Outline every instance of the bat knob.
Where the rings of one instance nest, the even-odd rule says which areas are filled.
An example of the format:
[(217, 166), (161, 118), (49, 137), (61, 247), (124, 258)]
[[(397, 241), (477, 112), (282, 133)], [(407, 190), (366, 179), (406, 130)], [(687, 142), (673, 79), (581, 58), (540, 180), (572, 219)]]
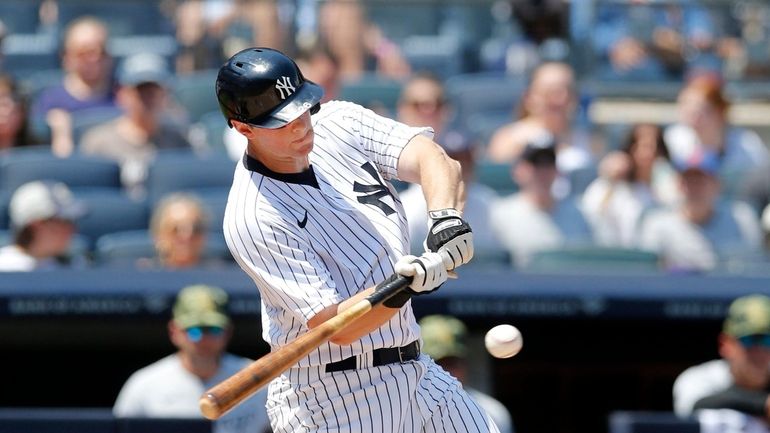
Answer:
[(223, 412), (218, 402), (216, 397), (211, 393), (207, 393), (200, 398), (199, 402), (199, 406), (200, 410), (204, 417), (210, 420), (215, 420), (219, 418), (223, 413)]

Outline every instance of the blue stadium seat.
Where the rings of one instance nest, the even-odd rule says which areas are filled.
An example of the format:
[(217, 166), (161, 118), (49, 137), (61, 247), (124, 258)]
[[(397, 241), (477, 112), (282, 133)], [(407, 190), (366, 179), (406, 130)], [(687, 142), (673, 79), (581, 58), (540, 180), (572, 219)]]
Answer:
[(512, 194), (518, 191), (518, 186), (514, 181), (511, 174), (512, 165), (508, 163), (498, 163), (485, 160), (480, 160), (476, 162), (475, 175), (478, 182), (488, 186), (497, 192), (500, 196), (504, 196)]
[(17, 34), (21, 33), (26, 34), (37, 33), (39, 24), (39, 7), (43, 0), (4, 0), (0, 2), (0, 19), (10, 34)]
[(189, 74), (176, 76), (171, 86), (173, 95), (177, 102), (187, 110), (191, 122), (197, 122), (204, 114), (219, 110), (219, 105), (215, 91), (215, 86), (218, 70), (206, 70), (196, 72)]
[(60, 29), (65, 28), (69, 22), (84, 15), (96, 16), (104, 21), (109, 28), (112, 36), (140, 35), (171, 34), (173, 28), (170, 18), (166, 16), (160, 6), (161, 2), (142, 0), (118, 0), (106, 2), (87, 0), (57, 0)]
[(673, 412), (655, 412), (633, 411), (617, 411), (610, 414), (608, 420), (609, 433), (698, 433), (701, 431), (699, 422), (692, 418), (684, 419), (678, 418)]
[(388, 115), (393, 115), (396, 111), (397, 104), (401, 91), (403, 83), (400, 81), (382, 77), (374, 74), (367, 74), (355, 80), (343, 81), (340, 87), (339, 99), (356, 103), (379, 112), (384, 112)]
[(116, 421), (120, 433), (212, 433), (212, 422), (205, 419), (169, 419), (147, 418), (118, 418)]
[(110, 108), (100, 107), (81, 110), (72, 113), (72, 117), (73, 139), (76, 146), (79, 146), (83, 136), (89, 129), (112, 120), (118, 117), (124, 112), (119, 107)]
[(212, 111), (201, 115), (194, 127), (200, 128), (207, 146), (210, 151), (216, 154), (227, 155), (227, 150), (224, 141), (224, 130), (228, 127), (224, 117), (221, 111), (217, 109), (216, 111)]
[(14, 191), (18, 186), (30, 181), (45, 179), (60, 181), (66, 184), (71, 188), (86, 189), (102, 187), (120, 189), (121, 187), (119, 166), (116, 162), (101, 158), (82, 155), (74, 155), (68, 158), (59, 158), (48, 152), (22, 150), (7, 153), (0, 157), (0, 192)]
[(439, 33), (441, 21), (441, 9), (430, 3), (421, 4), (416, 2), (409, 3), (407, 8), (404, 8), (404, 3), (392, 2), (365, 2), (368, 18), (380, 28), (385, 36), (399, 44), (408, 37), (416, 34), (425, 35), (435, 35)]
[(219, 155), (203, 158), (192, 155), (185, 156), (177, 155), (158, 156), (149, 167), (146, 185), (151, 205), (170, 192), (184, 191), (205, 194), (223, 190), (225, 198), (231, 185), (236, 162), (225, 156)]
[(541, 251), (534, 254), (526, 270), (537, 272), (589, 272), (593, 273), (600, 272), (655, 272), (659, 270), (659, 256), (652, 252), (633, 249), (592, 246), (584, 247), (572, 247), (558, 248)]
[[(109, 233), (102, 236), (97, 240), (94, 252), (95, 262), (100, 266), (118, 267), (134, 265), (138, 259), (152, 259), (155, 255), (154, 244), (150, 230), (134, 230), (130, 231)], [(208, 236), (204, 253), (204, 258), (214, 258), (232, 262), (231, 255), (221, 232), (211, 231)]]
[(570, 189), (570, 194), (576, 196), (581, 195), (592, 181), (598, 177), (598, 168), (592, 164), (591, 166), (580, 168), (572, 171), (567, 174), (567, 178), (569, 179)]
[(88, 210), (87, 214), (77, 221), (78, 232), (86, 238), (89, 248), (93, 248), (98, 238), (106, 234), (121, 231), (147, 229), (149, 221), (149, 213), (147, 203), (133, 199), (119, 191), (107, 189), (80, 191), (75, 192), (75, 197), (83, 202)]
[(58, 49), (56, 40), (50, 35), (46, 34), (10, 34), (3, 41), (2, 47), (3, 63), (3, 69), (13, 75), (16, 79), (21, 80), (28, 74), (40, 70), (58, 68), (60, 62), (57, 49)]
[(464, 69), (461, 41), (457, 35), (437, 36), (424, 36), (416, 35), (407, 37), (401, 44), (403, 53), (410, 65), (413, 71), (428, 71), (443, 79), (462, 73)]
[(520, 99), (524, 92), (526, 84), (523, 79), (494, 73), (473, 73), (454, 76), (447, 79), (445, 86), (447, 90), (448, 97), (455, 108), (455, 116), (454, 123), (459, 127), (468, 131), (474, 131), (474, 126), (470, 121), (472, 115), (476, 120), (481, 116), (493, 116), (497, 122), (506, 112), (510, 115), (518, 105)]

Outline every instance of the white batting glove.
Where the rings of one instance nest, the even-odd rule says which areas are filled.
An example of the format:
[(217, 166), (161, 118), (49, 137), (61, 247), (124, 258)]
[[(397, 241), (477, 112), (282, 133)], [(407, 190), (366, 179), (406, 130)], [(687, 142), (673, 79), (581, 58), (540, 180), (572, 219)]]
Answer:
[(467, 263), (472, 259), (474, 251), (473, 240), (473, 234), (471, 229), (467, 222), (462, 219), (460, 212), (455, 209), (446, 209), (428, 211), (429, 219), (429, 231), (424, 244), (426, 251), (440, 252), (445, 254), (452, 260), (452, 264), (449, 269), (452, 270), (461, 265)]
[(409, 287), (413, 294), (418, 295), (431, 292), (437, 289), (447, 280), (448, 276), (446, 265), (441, 254), (432, 252), (425, 252), (419, 257), (411, 255), (406, 255), (402, 257), (395, 263), (394, 268), (395, 272), (401, 275), (413, 278), (412, 282)]

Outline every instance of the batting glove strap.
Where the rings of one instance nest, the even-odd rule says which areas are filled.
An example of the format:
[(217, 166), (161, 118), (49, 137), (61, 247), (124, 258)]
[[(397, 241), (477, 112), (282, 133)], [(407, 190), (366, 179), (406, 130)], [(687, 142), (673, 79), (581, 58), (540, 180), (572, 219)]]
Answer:
[(469, 262), (473, 256), (473, 239), (472, 230), (467, 222), (461, 218), (459, 211), (452, 209), (444, 209), (436, 211), (430, 211), (429, 214), (432, 223), (425, 241), (425, 247), (427, 251), (438, 252), (442, 250), (452, 259), (453, 264), (452, 269)]
[(399, 259), (394, 266), (395, 272), (401, 275), (406, 276), (413, 277), (412, 282), (407, 290), (413, 295), (420, 295), (432, 292), (440, 287), (447, 279), (447, 270), (441, 255), (433, 252), (427, 252), (419, 257), (411, 255), (406, 255)]

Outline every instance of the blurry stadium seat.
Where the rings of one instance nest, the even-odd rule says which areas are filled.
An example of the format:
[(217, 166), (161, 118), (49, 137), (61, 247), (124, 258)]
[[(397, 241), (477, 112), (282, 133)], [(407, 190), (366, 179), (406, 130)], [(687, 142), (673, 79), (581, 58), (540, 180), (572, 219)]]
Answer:
[(463, 72), (464, 68), (461, 41), (457, 35), (437, 36), (423, 36), (418, 35), (407, 37), (402, 43), (402, 51), (413, 71), (429, 71), (443, 80)]
[(591, 165), (593, 166), (584, 167), (573, 170), (567, 173), (567, 178), (569, 179), (570, 189), (570, 194), (574, 196), (581, 196), (590, 183), (598, 177), (598, 167)]
[(119, 165), (115, 162), (105, 159), (77, 154), (67, 158), (58, 158), (50, 153), (38, 152), (13, 151), (0, 156), (0, 192), (14, 191), (18, 186), (30, 181), (45, 179), (60, 181), (72, 188), (85, 189), (99, 187), (121, 189)]
[(162, 35), (135, 35), (117, 36), (111, 37), (108, 43), (108, 49), (111, 55), (116, 58), (123, 58), (134, 54), (143, 53), (152, 53), (166, 58), (171, 66), (171, 60), (175, 55), (178, 49), (178, 45), (176, 40), (173, 35)]
[(212, 422), (205, 419), (168, 419), (146, 418), (122, 418), (117, 420), (117, 424), (119, 429), (119, 433), (212, 433)]
[(523, 79), (510, 77), (505, 75), (493, 73), (474, 73), (453, 76), (446, 80), (445, 86), (449, 98), (455, 109), (455, 116), (454, 123), (459, 127), (467, 131), (474, 131), (474, 125), (470, 121), (472, 115), (476, 119), (485, 116), (493, 116), (496, 121), (501, 120), (502, 113), (508, 113), (511, 117), (524, 91), (526, 83)]
[(206, 70), (184, 75), (176, 75), (171, 86), (173, 95), (176, 100), (187, 112), (192, 123), (197, 122), (204, 114), (219, 110), (219, 105), (215, 91), (215, 84), (218, 70)]
[(58, 68), (60, 62), (57, 49), (58, 49), (56, 40), (50, 35), (46, 34), (9, 34), (2, 42), (3, 70), (9, 73), (19, 80), (23, 80), (26, 75), (35, 71), (41, 70)]
[(43, 0), (4, 0), (0, 2), (0, 19), (7, 30), (8, 34), (22, 34), (37, 33), (39, 24), (39, 7)]
[[(134, 230), (130, 231), (109, 233), (102, 236), (97, 240), (94, 252), (95, 261), (98, 266), (117, 267), (134, 265), (138, 259), (152, 259), (155, 255), (154, 242), (150, 230)], [(232, 257), (221, 232), (211, 231), (208, 235), (204, 253), (204, 258), (214, 258), (232, 261)]]
[(383, 34), (389, 39), (400, 45), (404, 39), (414, 35), (437, 35), (440, 29), (442, 10), (429, 2), (425, 3), (414, 2), (407, 4), (400, 2), (365, 2), (368, 19), (379, 27)]
[(701, 429), (698, 421), (694, 419), (683, 419), (679, 418), (672, 412), (617, 411), (610, 413), (608, 420), (609, 433), (699, 433)]
[(202, 140), (204, 140), (205, 148), (213, 153), (221, 155), (227, 155), (227, 150), (225, 146), (224, 137), (225, 128), (228, 127), (221, 111), (217, 110), (206, 113), (200, 116), (197, 123), (193, 127), (197, 129), (202, 135)]
[(526, 267), (527, 271), (556, 273), (561, 272), (628, 272), (641, 271), (654, 272), (659, 270), (659, 256), (652, 252), (633, 249), (592, 246), (584, 247), (566, 247), (540, 251), (533, 254), (530, 264)]
[(84, 15), (88, 15), (97, 17), (105, 22), (110, 30), (111, 36), (143, 35), (173, 34), (173, 27), (171, 21), (164, 13), (160, 6), (161, 2), (144, 0), (115, 0), (107, 2), (88, 0), (57, 0), (59, 25), (62, 29), (66, 27), (68, 23)]
[(224, 214), (230, 188), (229, 187), (215, 187), (202, 189), (195, 191), (196, 196), (201, 200), (209, 213), (210, 218), (209, 225), (209, 230), (212, 231), (222, 232), (223, 228)]
[(467, 132), (476, 139), (480, 146), (485, 150), (488, 145), (490, 140), (496, 131), (501, 127), (513, 121), (513, 113), (509, 110), (503, 110), (501, 111), (491, 111), (480, 113), (470, 114), (464, 122), (466, 124)]
[(403, 83), (397, 80), (386, 78), (372, 74), (367, 74), (355, 80), (343, 81), (340, 87), (339, 99), (353, 102), (374, 110), (380, 112), (384, 109), (388, 115), (392, 115), (396, 112), (396, 108), (402, 87)]
[(518, 190), (518, 186), (514, 181), (511, 174), (512, 165), (508, 163), (498, 163), (485, 160), (481, 160), (476, 163), (475, 179), (480, 183), (488, 186), (497, 192), (501, 196), (506, 196), (514, 193)]
[(149, 222), (149, 214), (146, 202), (133, 199), (119, 191), (100, 189), (102, 190), (80, 191), (76, 192), (75, 196), (84, 203), (87, 208), (87, 214), (77, 221), (78, 232), (86, 238), (89, 248), (93, 248), (98, 238), (106, 234), (121, 231), (147, 229)]
[(172, 192), (183, 191), (205, 194), (218, 190), (223, 191), (225, 199), (232, 183), (233, 175), (236, 163), (224, 155), (214, 155), (204, 158), (190, 154), (186, 156), (178, 155), (171, 155), (159, 156), (150, 164), (146, 185), (151, 205), (164, 196)]

